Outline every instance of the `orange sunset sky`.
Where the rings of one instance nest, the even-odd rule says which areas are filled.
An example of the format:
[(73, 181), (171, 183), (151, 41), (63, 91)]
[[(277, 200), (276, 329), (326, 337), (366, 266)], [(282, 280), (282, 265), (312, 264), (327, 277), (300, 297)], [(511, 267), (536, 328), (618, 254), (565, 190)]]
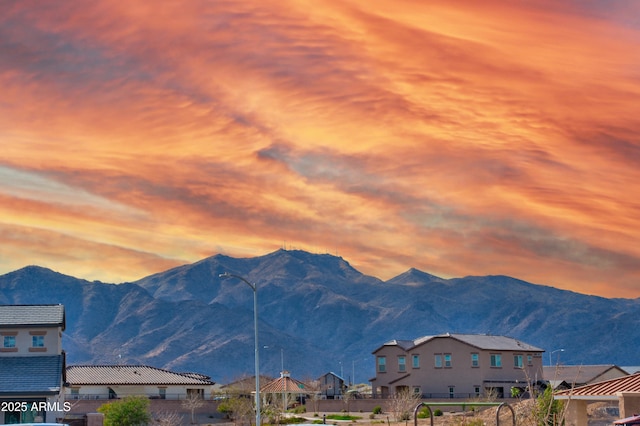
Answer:
[(340, 255), (362, 272), (387, 280), (413, 267), (446, 278), (473, 275), (505, 274), (535, 283), (608, 297), (640, 298), (640, 2), (633, 0), (483, 0), (313, 0), (72, 1), (8, 0), (0, 2), (0, 274), (35, 264), (81, 278), (111, 282), (130, 281), (219, 253), (237, 257), (261, 256), (283, 247)]

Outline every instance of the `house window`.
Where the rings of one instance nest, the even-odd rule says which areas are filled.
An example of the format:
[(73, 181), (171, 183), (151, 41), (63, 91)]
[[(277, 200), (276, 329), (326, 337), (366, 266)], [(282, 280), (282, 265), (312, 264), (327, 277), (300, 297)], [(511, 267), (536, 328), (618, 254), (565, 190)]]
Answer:
[(415, 387), (413, 387), (413, 394), (419, 396), (421, 396), (422, 392), (421, 391), (421, 387), (417, 386)]
[(399, 356), (398, 359), (398, 371), (401, 372), (405, 372), (406, 370), (406, 357), (404, 356)]
[(472, 353), (471, 356), (471, 366), (474, 367), (479, 367), (479, 354), (477, 353)]
[(386, 372), (386, 357), (382, 356), (377, 358), (378, 362), (378, 372), (382, 372), (380, 373)]
[(76, 399), (80, 399), (79, 392), (79, 388), (77, 387), (73, 388), (71, 388), (71, 399), (78, 400)]
[(480, 397), (481, 387), (479, 386), (474, 386), (474, 392), (476, 397)]
[(166, 394), (167, 388), (165, 387), (160, 387), (158, 388), (159, 394), (159, 399), (166, 399)]
[(435, 368), (442, 368), (442, 354), (435, 354), (434, 363), (435, 361)]
[(413, 355), (412, 358), (412, 367), (415, 368), (419, 368), (420, 366), (420, 360), (419, 355)]
[(448, 391), (449, 389), (449, 398), (453, 399), (455, 396), (454, 390), (455, 390), (454, 386), (449, 386)]
[(16, 346), (16, 340), (15, 336), (3, 336), (3, 347), (6, 348), (15, 348)]
[(533, 356), (529, 354), (528, 356), (527, 354), (527, 364), (528, 366), (532, 366), (533, 364)]
[(514, 355), (514, 367), (517, 368), (523, 368), (523, 355)]
[(490, 355), (491, 361), (491, 367), (497, 368), (501, 368), (502, 364), (501, 363), (501, 354), (492, 354)]
[(44, 336), (42, 335), (35, 335), (33, 336), (32, 337), (32, 347), (35, 348), (44, 348)]
[(452, 366), (452, 355), (450, 354), (444, 354), (444, 366), (447, 368), (451, 368)]

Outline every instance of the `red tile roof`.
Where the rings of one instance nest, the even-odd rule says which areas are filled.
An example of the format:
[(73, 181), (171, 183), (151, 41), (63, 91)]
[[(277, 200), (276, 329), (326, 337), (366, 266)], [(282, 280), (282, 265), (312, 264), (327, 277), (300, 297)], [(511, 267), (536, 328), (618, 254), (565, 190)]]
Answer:
[(640, 392), (640, 373), (629, 375), (618, 378), (599, 382), (587, 385), (561, 391), (554, 393), (555, 397), (561, 399), (587, 397), (615, 397), (618, 392)]
[(301, 382), (286, 375), (283, 377), (281, 377), (270, 382), (261, 387), (261, 393), (280, 393), (284, 392), (289, 393), (298, 393), (305, 392), (305, 385)]

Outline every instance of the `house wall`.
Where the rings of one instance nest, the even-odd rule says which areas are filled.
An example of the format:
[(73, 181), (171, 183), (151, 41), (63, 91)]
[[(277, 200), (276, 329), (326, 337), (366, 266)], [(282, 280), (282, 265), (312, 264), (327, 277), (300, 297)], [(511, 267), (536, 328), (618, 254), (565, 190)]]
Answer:
[[(381, 356), (386, 357), (386, 372), (380, 372), (376, 362), (376, 378), (373, 383), (383, 396), (395, 393), (402, 389), (407, 389), (412, 392), (418, 392), (429, 398), (440, 398), (450, 396), (456, 398), (474, 397), (478, 387), (483, 394), (488, 387), (503, 387), (504, 397), (509, 397), (512, 382), (519, 381), (526, 387), (527, 378), (534, 381), (542, 377), (542, 358), (539, 353), (525, 352), (480, 350), (456, 339), (450, 338), (437, 338), (406, 351), (397, 345), (383, 347), (375, 353), (377, 359)], [(491, 367), (491, 354), (500, 354), (502, 367)], [(514, 355), (523, 355), (523, 368), (519, 368), (514, 365)], [(472, 366), (471, 353), (478, 353), (478, 367)], [(405, 356), (405, 371), (400, 370), (398, 361), (401, 356)], [(414, 355), (419, 356), (419, 366), (414, 369), (412, 361)], [(441, 356), (442, 366), (436, 367), (435, 360), (437, 355)], [(450, 355), (450, 365), (445, 364), (445, 355)], [(531, 366), (527, 362), (527, 355), (531, 355)]]
[[(96, 386), (85, 385), (81, 386), (73, 386), (65, 388), (66, 399), (70, 401), (76, 400), (109, 399), (110, 393), (110, 388), (114, 391), (117, 398), (121, 398), (127, 396), (147, 396), (151, 398), (159, 399), (176, 400), (180, 399), (184, 400), (187, 396), (187, 389), (202, 389), (205, 399), (211, 398), (212, 392), (212, 386), (185, 385), (126, 385)], [(160, 388), (165, 389), (165, 398), (161, 398)], [(77, 394), (73, 392), (77, 389)]]
[(614, 379), (622, 377), (627, 375), (627, 373), (620, 369), (616, 367), (617, 368), (611, 368), (593, 380), (592, 381), (592, 382), (596, 382)]
[[(0, 357), (5, 356), (13, 357), (14, 356), (31, 356), (54, 355), (59, 355), (62, 349), (61, 344), (61, 339), (62, 333), (60, 327), (32, 327), (28, 328), (22, 327), (16, 327), (12, 328), (2, 328), (0, 331)], [(4, 336), (10, 336), (15, 337), (15, 347), (11, 348), (5, 347), (4, 343), (5, 339)], [(43, 336), (44, 343), (44, 347), (33, 347), (33, 336)]]

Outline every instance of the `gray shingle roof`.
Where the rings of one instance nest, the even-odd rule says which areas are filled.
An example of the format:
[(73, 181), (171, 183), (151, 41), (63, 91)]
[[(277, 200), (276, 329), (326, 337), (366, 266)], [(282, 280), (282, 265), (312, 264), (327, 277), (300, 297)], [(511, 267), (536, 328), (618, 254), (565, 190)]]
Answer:
[[(406, 351), (412, 348), (420, 345), (432, 340), (440, 338), (452, 338), (483, 350), (510, 351), (544, 352), (544, 350), (539, 348), (509, 337), (483, 334), (453, 334), (447, 333), (445, 334), (425, 336), (412, 340), (393, 340), (384, 344), (384, 346), (398, 346)], [(380, 349), (379, 347), (374, 353)]]
[(539, 348), (510, 337), (502, 336), (475, 334), (451, 334), (452, 337), (480, 349), (489, 350), (519, 351), (538, 352), (544, 352), (544, 349)]
[(31, 326), (60, 326), (65, 329), (65, 315), (64, 306), (60, 304), (54, 305), (0, 305), (0, 327)]
[(0, 395), (5, 394), (54, 394), (59, 392), (61, 387), (63, 366), (63, 355), (57, 355), (55, 356), (38, 356), (4, 357), (0, 358)]
[(205, 379), (201, 376), (188, 373), (177, 373), (149, 366), (139, 365), (72, 365), (67, 368), (67, 382), (71, 385), (174, 385), (214, 385), (212, 381)]

